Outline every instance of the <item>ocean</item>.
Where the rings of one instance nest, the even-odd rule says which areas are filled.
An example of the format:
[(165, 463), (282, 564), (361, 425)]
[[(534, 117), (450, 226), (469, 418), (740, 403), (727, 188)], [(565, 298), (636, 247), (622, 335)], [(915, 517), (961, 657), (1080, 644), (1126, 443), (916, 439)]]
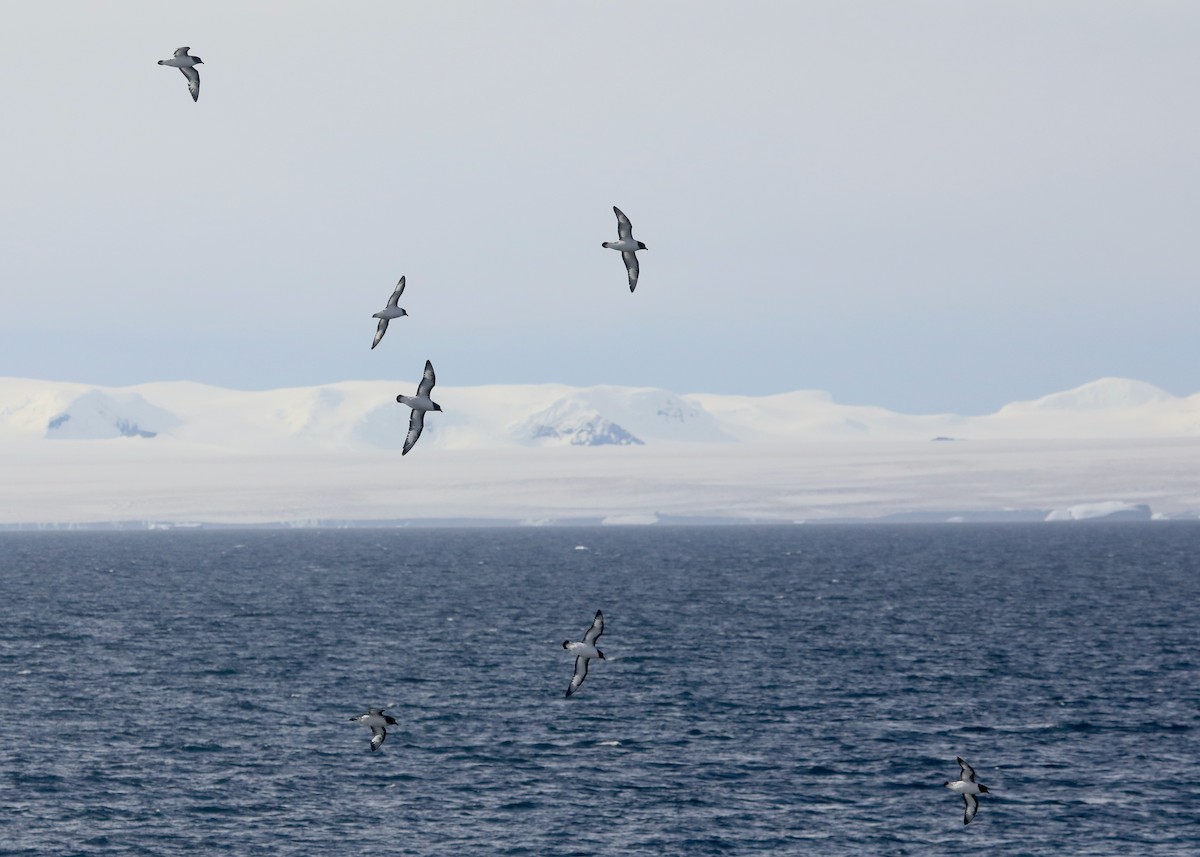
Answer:
[[(0, 766), (2, 854), (819, 855), (1200, 855), (1200, 524), (1156, 522), (980, 525), (45, 532), (0, 533)], [(573, 660), (560, 643), (581, 637), (598, 608), (605, 613), (604, 662), (594, 662), (580, 691), (566, 700)], [(972, 824), (963, 827), (962, 799), (941, 786), (958, 778), (957, 754), (967, 758), (989, 789)], [(369, 751), (369, 730), (348, 721), (371, 706), (385, 707), (399, 720), (378, 752)]]

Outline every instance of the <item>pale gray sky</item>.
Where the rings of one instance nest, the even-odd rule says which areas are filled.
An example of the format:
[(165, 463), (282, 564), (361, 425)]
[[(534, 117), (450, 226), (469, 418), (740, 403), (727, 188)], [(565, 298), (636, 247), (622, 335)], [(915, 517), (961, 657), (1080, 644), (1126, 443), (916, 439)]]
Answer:
[[(605, 3), (145, 2), (9, 4), (1, 37), (0, 374), (112, 384), (188, 379), (247, 389), (388, 377), (407, 390), (431, 357), (444, 384), (555, 382), (662, 386), (680, 392), (775, 392), (819, 387), (842, 401), (917, 411), (981, 412), (1108, 375), (1134, 376), (1180, 394), (1200, 391), (1197, 229), (1200, 5), (1190, 2), (670, 2)], [(646, 250), (638, 292), (630, 296), (619, 255), (599, 245), (616, 237), (612, 204), (628, 213)], [(155, 64), (182, 44), (204, 59), (200, 103), (191, 103), (182, 74)], [(373, 318), (403, 273), (408, 311), (372, 353)]]

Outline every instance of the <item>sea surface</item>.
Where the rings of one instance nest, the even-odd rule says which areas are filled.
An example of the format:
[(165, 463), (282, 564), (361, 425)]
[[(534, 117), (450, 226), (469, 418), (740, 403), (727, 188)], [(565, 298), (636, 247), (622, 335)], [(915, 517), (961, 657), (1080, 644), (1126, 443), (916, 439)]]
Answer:
[[(106, 532), (0, 533), (0, 854), (537, 855), (1198, 855), (1200, 847), (1200, 523), (1101, 524)], [(605, 613), (604, 662), (594, 662), (581, 691), (565, 699), (573, 664), (561, 641), (580, 638), (598, 608)], [(966, 757), (989, 789), (972, 824), (963, 826), (962, 799), (941, 786), (959, 775), (955, 755)], [(370, 706), (386, 706), (401, 722), (373, 754), (367, 729), (348, 721)]]

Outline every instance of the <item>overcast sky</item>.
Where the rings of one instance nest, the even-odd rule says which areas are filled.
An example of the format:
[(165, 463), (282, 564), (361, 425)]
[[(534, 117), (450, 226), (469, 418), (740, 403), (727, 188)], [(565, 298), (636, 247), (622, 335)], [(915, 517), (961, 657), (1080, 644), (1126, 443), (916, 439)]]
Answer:
[[(837, 400), (918, 412), (978, 413), (1113, 374), (1139, 378), (1181, 395), (1200, 391), (1198, 208), (1200, 5), (1193, 2), (595, 2), (119, 2), (10, 5), (1, 35), (0, 374), (110, 384), (186, 379), (246, 389), (383, 378), (409, 389), (430, 357), (444, 385), (544, 382), (662, 386), (682, 393), (828, 389)], [(637, 293), (629, 294), (620, 255), (599, 245), (616, 237), (613, 204), (625, 210), (645, 244)], [(181, 73), (155, 64), (183, 44), (204, 60), (200, 101), (192, 103)], [(374, 319), (401, 273), (409, 277), (402, 318), (373, 352)]]

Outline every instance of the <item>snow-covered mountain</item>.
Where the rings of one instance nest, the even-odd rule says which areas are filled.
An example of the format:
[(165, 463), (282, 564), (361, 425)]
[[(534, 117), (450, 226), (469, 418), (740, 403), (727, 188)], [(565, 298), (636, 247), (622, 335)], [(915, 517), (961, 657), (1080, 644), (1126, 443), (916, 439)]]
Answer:
[(6, 428), (12, 433), (30, 435), (36, 433), (48, 439), (99, 439), (123, 437), (150, 438), (179, 426), (180, 420), (169, 412), (151, 404), (140, 394), (129, 391), (82, 387), (78, 385), (18, 381), (7, 384), (0, 383), (0, 428)]
[(734, 439), (721, 430), (714, 418), (698, 404), (662, 390), (601, 386), (573, 391), (556, 399), (550, 406), (537, 412), (514, 427), (512, 435), (522, 441), (563, 440), (573, 445), (631, 445), (664, 440), (703, 442), (727, 441)]
[[(437, 398), (445, 410), (428, 418), (422, 447), (464, 450), (508, 447), (757, 443), (769, 441), (984, 439), (1048, 439), (1200, 437), (1200, 395), (1176, 398), (1149, 384), (1110, 377), (1033, 401), (1012, 403), (987, 416), (908, 415), (868, 406), (841, 405), (824, 392), (806, 391), (759, 397), (708, 394), (681, 395), (658, 389), (609, 386), (574, 388), (561, 385), (500, 385), (484, 387), (439, 387)], [(0, 434), (7, 438), (93, 440), (133, 437), (150, 441), (173, 441), (237, 450), (305, 448), (344, 449), (393, 449), (402, 445), (408, 410), (394, 402), (395, 383), (355, 382), (254, 392), (229, 390), (190, 382), (156, 383), (120, 388), (0, 378)]]

